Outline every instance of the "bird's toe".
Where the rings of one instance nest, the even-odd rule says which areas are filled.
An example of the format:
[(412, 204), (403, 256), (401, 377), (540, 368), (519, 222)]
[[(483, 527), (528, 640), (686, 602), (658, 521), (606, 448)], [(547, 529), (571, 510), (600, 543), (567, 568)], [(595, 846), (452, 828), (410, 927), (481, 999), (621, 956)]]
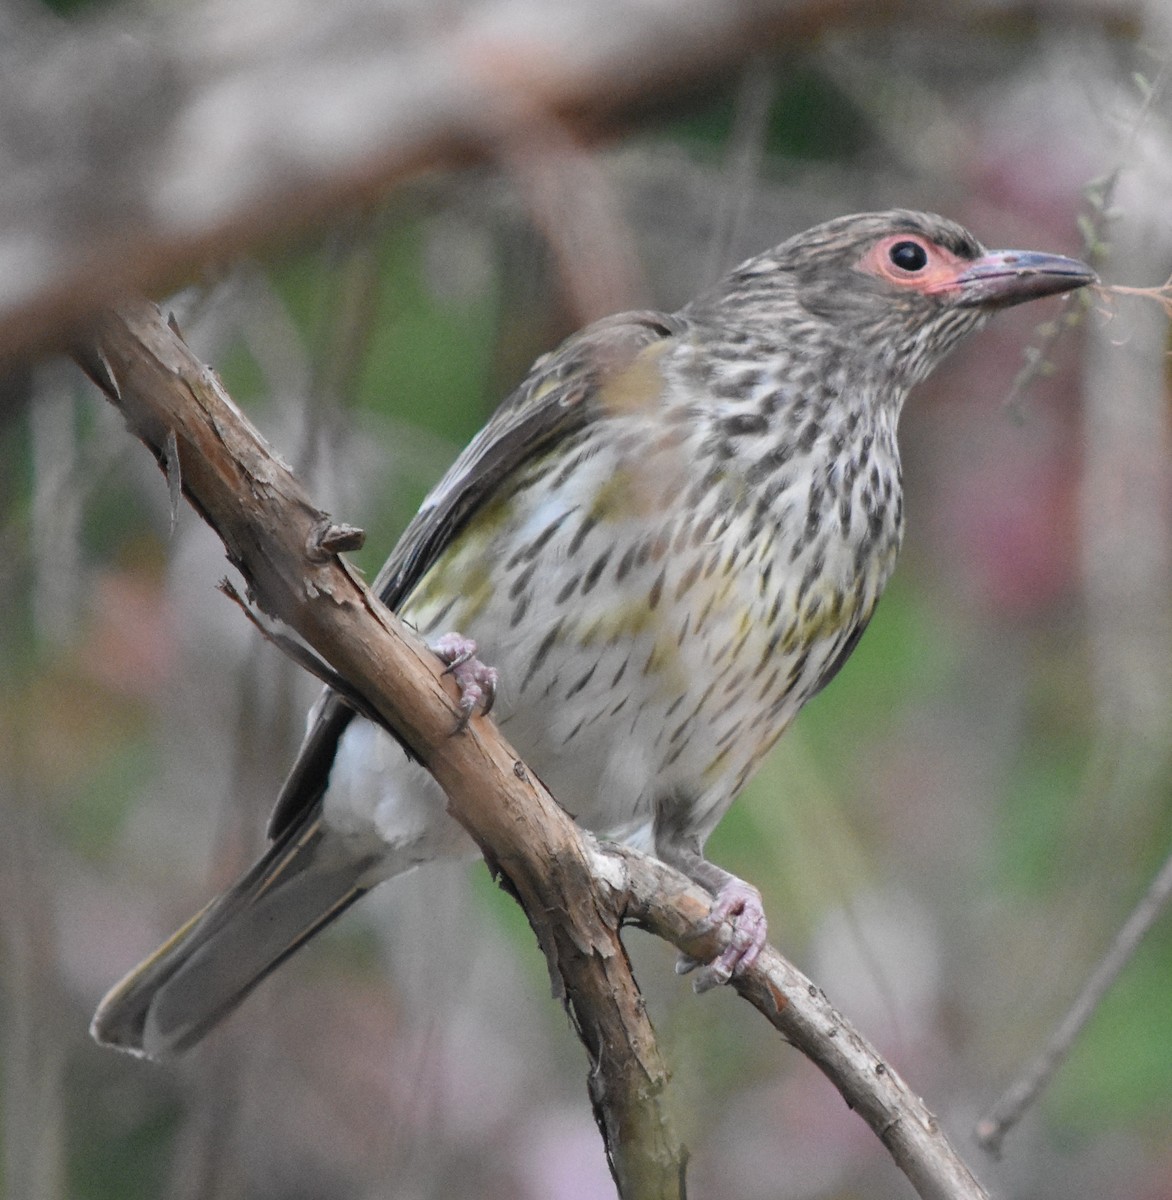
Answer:
[(443, 635), (432, 645), (432, 649), (445, 665), (445, 673), (452, 676), (458, 686), (460, 714), (454, 733), (462, 732), (478, 709), (483, 714), (488, 714), (495, 701), (500, 676), (496, 669), (483, 663), (477, 656), (477, 642), (454, 631)]

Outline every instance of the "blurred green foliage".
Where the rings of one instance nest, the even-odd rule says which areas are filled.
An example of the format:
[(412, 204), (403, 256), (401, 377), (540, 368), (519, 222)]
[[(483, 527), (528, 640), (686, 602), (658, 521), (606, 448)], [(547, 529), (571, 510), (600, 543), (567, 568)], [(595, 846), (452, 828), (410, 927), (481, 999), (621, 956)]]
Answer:
[[(855, 103), (809, 58), (797, 58), (770, 65), (776, 87), (771, 98), (763, 145), (767, 161), (775, 168), (795, 167), (802, 162), (850, 160), (872, 144), (867, 122)], [(702, 158), (718, 159), (733, 130), (737, 109), (736, 91), (726, 86), (698, 97), (688, 113), (667, 115), (663, 129), (665, 136), (676, 139)]]

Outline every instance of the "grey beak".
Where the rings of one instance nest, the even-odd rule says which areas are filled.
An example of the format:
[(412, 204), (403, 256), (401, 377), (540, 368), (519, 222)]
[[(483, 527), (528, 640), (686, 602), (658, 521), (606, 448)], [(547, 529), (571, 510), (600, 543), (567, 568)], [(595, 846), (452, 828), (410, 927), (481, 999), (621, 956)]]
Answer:
[(1099, 282), (1096, 273), (1080, 260), (1047, 253), (1010, 250), (989, 251), (974, 261), (957, 276), (954, 286), (959, 290), (953, 302), (963, 307), (1005, 308), (1027, 301), (1084, 287)]

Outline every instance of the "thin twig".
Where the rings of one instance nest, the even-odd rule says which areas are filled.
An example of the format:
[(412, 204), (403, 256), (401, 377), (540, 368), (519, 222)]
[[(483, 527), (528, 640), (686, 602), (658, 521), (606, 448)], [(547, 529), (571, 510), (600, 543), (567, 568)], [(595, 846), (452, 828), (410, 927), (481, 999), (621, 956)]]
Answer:
[(745, 64), (735, 98), (735, 114), (726, 152), (722, 181), (714, 222), (714, 230), (709, 242), (706, 267), (702, 277), (707, 285), (715, 284), (735, 263), (747, 214), (764, 159), (770, 112), (778, 91), (777, 64), (765, 55), (756, 55)]
[(1170, 853), (1141, 899), (1113, 940), (1107, 952), (1087, 980), (1081, 992), (1040, 1053), (1014, 1083), (990, 1108), (976, 1125), (976, 1137), (980, 1146), (998, 1156), (1005, 1136), (1018, 1122), (1069, 1055), (1075, 1041), (1105, 995), (1134, 954), (1145, 935), (1163, 911), (1172, 896), (1172, 857)]
[[(1164, 62), (1152, 83), (1138, 74), (1133, 78), (1141, 94), (1141, 102), (1129, 126), (1118, 164), (1114, 168), (1085, 185), (1083, 193), (1088, 211), (1080, 212), (1077, 221), (1083, 240), (1083, 258), (1097, 267), (1107, 259), (1110, 249), (1107, 234), (1111, 223), (1118, 215), (1114, 200), (1125, 164), (1131, 159), (1138, 136), (1158, 99), (1162, 96), (1169, 78), (1169, 64)], [(1070, 298), (1062, 320), (1047, 321), (1037, 328), (1035, 337), (1023, 352), (1024, 360), (1011, 385), (1002, 406), (1020, 420), (1022, 399), (1036, 381), (1052, 371), (1052, 351), (1062, 335), (1079, 326), (1088, 310), (1088, 297), (1084, 293)], [(1101, 287), (1098, 291), (1139, 292), (1144, 290), (1115, 287)]]
[(1096, 286), (1093, 290), (1109, 300), (1111, 295), (1133, 296), (1152, 300), (1161, 306), (1165, 314), (1172, 320), (1172, 275), (1163, 284), (1157, 287), (1146, 287), (1128, 286), (1117, 284)]

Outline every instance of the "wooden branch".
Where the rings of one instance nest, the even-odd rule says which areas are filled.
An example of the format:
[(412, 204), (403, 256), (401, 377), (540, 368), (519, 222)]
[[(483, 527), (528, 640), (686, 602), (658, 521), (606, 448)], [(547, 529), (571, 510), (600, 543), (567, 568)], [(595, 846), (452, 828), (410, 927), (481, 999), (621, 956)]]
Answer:
[[(921, 1197), (937, 1200), (988, 1200), (988, 1194), (951, 1145), (933, 1113), (858, 1031), (832, 1006), (822, 990), (770, 946), (766, 947), (752, 970), (731, 985), (824, 1074), (877, 1135)], [(718, 950), (717, 935), (697, 937), (697, 926), (709, 910), (710, 897), (673, 868), (627, 847), (607, 844), (599, 848), (596, 877), (610, 887), (625, 919), (673, 943), (685, 953), (705, 959)]]
[[(113, 401), (168, 474), (219, 534), (259, 608), (290, 625), (432, 772), (449, 797), (451, 810), (522, 905), (546, 956), (556, 993), (566, 1005), (590, 1059), (589, 1094), (623, 1200), (683, 1196), (686, 1155), (666, 1117), (662, 1101), (667, 1075), (618, 933), (622, 921), (637, 923), (695, 957), (710, 958), (726, 943), (732, 929), (703, 930), (712, 899), (678, 872), (627, 847), (601, 846), (569, 820), (488, 720), (475, 719), (464, 734), (452, 736), (458, 713), (434, 655), (387, 611), (329, 547), (353, 541), (353, 531), (321, 513), (228, 397), (213, 372), (199, 363), (151, 304), (129, 300), (97, 321), (76, 358)], [(939, 1200), (985, 1200), (986, 1194), (955, 1153), (920, 1100), (810, 982), (770, 948), (735, 987), (790, 1041), (815, 1062), (878, 1135), (921, 1196)]]

